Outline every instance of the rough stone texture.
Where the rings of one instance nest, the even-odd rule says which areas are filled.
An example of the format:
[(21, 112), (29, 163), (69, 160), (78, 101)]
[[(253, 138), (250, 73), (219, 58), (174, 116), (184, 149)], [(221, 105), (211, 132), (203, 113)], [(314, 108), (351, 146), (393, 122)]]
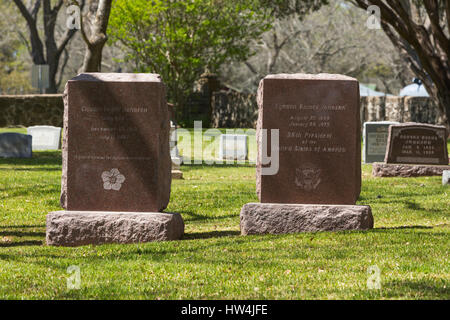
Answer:
[(19, 133), (9, 132), (0, 133), (0, 158), (32, 158), (32, 136)]
[(258, 115), (258, 109), (255, 94), (244, 93), (231, 90), (222, 90), (213, 93), (212, 98), (212, 117), (211, 126), (215, 128), (255, 128)]
[[(62, 127), (64, 106), (61, 94), (46, 94), (44, 95), (8, 95), (0, 96), (0, 127), (15, 126), (50, 125)], [(383, 96), (381, 97), (361, 97), (361, 123), (369, 121), (394, 121), (403, 122), (407, 121), (436, 124), (443, 124), (443, 119), (438, 113), (438, 109), (428, 97), (415, 97)], [(258, 109), (256, 101), (256, 94), (243, 93), (232, 90), (213, 91), (211, 104), (212, 112), (211, 126), (217, 128), (255, 128), (258, 114)], [(171, 119), (175, 119), (174, 115)]]
[[(256, 183), (258, 197), (262, 203), (343, 204), (354, 205), (359, 196), (361, 184), (361, 134), (359, 118), (359, 87), (356, 79), (341, 75), (325, 74), (314, 75), (304, 74), (281, 74), (279, 75), (270, 75), (261, 80), (257, 98), (259, 109), (256, 137), (258, 146), (258, 153), (256, 169)], [(279, 171), (271, 175), (263, 173), (263, 168), (273, 165), (262, 165), (263, 141), (263, 129), (268, 133), (267, 148), (273, 154), (275, 150), (271, 150), (272, 129), (279, 130)]]
[(61, 94), (41, 94), (37, 95), (0, 95), (0, 127), (17, 126), (51, 125), (53, 126), (62, 127), (63, 123), (63, 116), (64, 106), (62, 96)]
[(387, 149), (385, 157), (385, 163), (410, 164), (446, 165), (449, 163), (447, 145), (447, 139), (448, 135), (446, 127), (434, 125), (418, 123), (403, 123), (389, 126), (388, 140)]
[(450, 167), (449, 170), (444, 170), (442, 174), (442, 184), (445, 185), (450, 185)]
[(85, 73), (68, 81), (64, 96), (63, 164), (61, 194), (61, 205), (65, 210), (148, 212), (162, 211), (167, 206), (170, 196), (171, 172), (171, 162), (169, 146), (169, 116), (165, 98), (166, 90), (158, 74), (131, 74)]
[[(360, 100), (361, 107), (360, 111), (361, 127), (364, 122), (373, 121), (417, 122), (423, 123), (438, 124), (444, 124), (444, 119), (439, 114), (438, 109), (434, 104), (431, 99), (426, 97), (374, 96), (370, 97), (362, 96)], [(222, 90), (213, 93), (212, 106), (212, 127), (219, 128), (255, 128), (258, 116), (258, 108), (256, 98), (256, 94), (243, 93), (232, 90)]]
[(430, 176), (437, 176), (442, 175), (444, 170), (450, 170), (450, 166), (446, 165), (424, 165), (402, 164), (396, 164), (376, 163), (372, 163), (372, 175), (376, 177), (407, 177)]
[(260, 234), (278, 234), (302, 232), (328, 231), (351, 230), (365, 230), (373, 228), (373, 217), (369, 206), (343, 205), (320, 205), (298, 204), (274, 204), (248, 203), (241, 208), (240, 219), (241, 235)]
[(46, 220), (46, 237), (47, 245), (60, 246), (76, 246), (92, 244), (121, 243), (139, 243), (155, 241), (177, 240), (183, 236), (184, 230), (184, 223), (180, 214), (176, 213), (107, 212), (102, 212), (56, 211), (48, 214)]

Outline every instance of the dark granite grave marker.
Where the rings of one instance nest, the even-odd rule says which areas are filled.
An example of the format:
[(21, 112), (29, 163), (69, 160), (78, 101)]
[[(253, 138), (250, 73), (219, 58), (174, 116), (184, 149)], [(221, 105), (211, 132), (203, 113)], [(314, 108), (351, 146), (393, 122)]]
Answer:
[(65, 94), (64, 138), (63, 155), (63, 169), (61, 203), (66, 210), (95, 211), (153, 212), (162, 210), (167, 206), (170, 195), (171, 173), (171, 162), (169, 150), (169, 119), (165, 95), (165, 87), (158, 75), (152, 74), (119, 74), (87, 73), (78, 76), (68, 81)]
[(333, 204), (341, 204), (354, 205), (359, 196), (361, 183), (361, 159), (359, 107), (359, 87), (356, 79), (340, 75), (321, 74), (317, 75), (295, 74), (268, 75), (261, 81), (259, 91), (259, 117), (257, 129), (257, 141), (261, 141), (262, 129), (279, 129), (279, 169), (276, 175), (261, 175), (261, 160), (259, 155), (257, 166), (257, 192), (262, 203)]
[(389, 130), (388, 146), (385, 159), (385, 163), (408, 164), (446, 165), (449, 163), (447, 147), (447, 131), (445, 126), (440, 126), (427, 124), (413, 123), (406, 123), (404, 124), (390, 125)]
[[(373, 228), (373, 218), (370, 206), (355, 205), (360, 193), (361, 185), (361, 138), (359, 114), (359, 85), (356, 79), (340, 75), (322, 74), (317, 75), (297, 74), (268, 75), (260, 83), (258, 94), (259, 113), (257, 127), (258, 156), (257, 161), (257, 192), (261, 203), (247, 203), (242, 207), (240, 215), (240, 228), (243, 235), (254, 234), (346, 230), (364, 230)], [(268, 157), (271, 161), (266, 161), (266, 148), (269, 152)], [(278, 170), (266, 170), (266, 168), (278, 168)], [(279, 134), (279, 144), (275, 143)]]
[(32, 136), (19, 133), (9, 132), (4, 133), (0, 133), (0, 158), (28, 158), (32, 157)]

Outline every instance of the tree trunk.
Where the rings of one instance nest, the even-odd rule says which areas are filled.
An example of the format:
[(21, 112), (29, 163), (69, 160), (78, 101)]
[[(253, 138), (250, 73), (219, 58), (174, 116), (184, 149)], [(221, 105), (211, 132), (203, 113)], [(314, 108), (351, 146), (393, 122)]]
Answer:
[[(445, 124), (450, 128), (450, 68), (449, 64), (450, 52), (450, 37), (444, 32), (445, 28), (441, 22), (445, 20), (450, 28), (450, 1), (426, 0), (419, 2), (394, 0), (390, 1), (384, 0), (354, 0), (359, 7), (365, 10), (371, 5), (375, 5), (380, 8), (381, 18), (381, 26), (394, 45), (398, 48), (403, 56), (407, 59), (412, 71), (422, 80), (431, 98), (438, 107)], [(429, 19), (416, 19), (417, 12), (422, 12)], [(445, 10), (441, 10), (441, 6), (445, 6)]]
[[(58, 90), (58, 86), (56, 80), (56, 76), (58, 72), (60, 58), (63, 51), (77, 30), (66, 30), (58, 46), (55, 39), (55, 26), (58, 14), (63, 4), (63, 0), (58, 0), (52, 8), (51, 4), (51, 0), (35, 0), (30, 9), (26, 8), (22, 0), (14, 0), (14, 2), (25, 19), (26, 20), (29, 31), (31, 47), (30, 56), (32, 57), (33, 63), (37, 65), (48, 64), (49, 66), (49, 87), (44, 91), (47, 93), (56, 93)], [(37, 16), (41, 6), (43, 3), (43, 22), (45, 41), (45, 56), (44, 53), (44, 47), (37, 28)]]
[(112, 4), (112, 0), (99, 0), (98, 8), (97, 9), (94, 22), (89, 37), (86, 33), (84, 23), (81, 24), (81, 29), (84, 40), (86, 44), (86, 50), (83, 63), (81, 70), (83, 72), (101, 72), (102, 51), (107, 39), (106, 33)]

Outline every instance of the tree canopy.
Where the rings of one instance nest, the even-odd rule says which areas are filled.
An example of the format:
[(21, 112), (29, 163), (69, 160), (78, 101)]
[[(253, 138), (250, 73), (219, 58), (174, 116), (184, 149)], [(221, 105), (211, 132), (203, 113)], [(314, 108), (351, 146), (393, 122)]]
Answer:
[(134, 62), (136, 71), (160, 73), (169, 90), (168, 94), (169, 100), (178, 105), (182, 105), (188, 93), (192, 90), (194, 81), (206, 70), (214, 72), (224, 63), (231, 60), (245, 60), (250, 54), (248, 43), (250, 39), (257, 37), (269, 26), (265, 16), (255, 11), (254, 3), (249, 1), (203, 0), (182, 1), (152, 0), (136, 0), (131, 2), (126, 0), (118, 0), (114, 2), (110, 20), (110, 34), (113, 41), (117, 41), (130, 50), (127, 59)]
[(428, 92), (438, 105), (445, 122), (450, 128), (450, 66), (449, 62), (450, 54), (450, 0), (425, 0), (421, 1), (413, 0), (354, 0), (350, 1), (366, 11), (372, 5), (376, 5), (380, 10), (381, 26), (392, 42), (400, 51), (405, 59), (409, 62), (410, 67), (423, 82)]

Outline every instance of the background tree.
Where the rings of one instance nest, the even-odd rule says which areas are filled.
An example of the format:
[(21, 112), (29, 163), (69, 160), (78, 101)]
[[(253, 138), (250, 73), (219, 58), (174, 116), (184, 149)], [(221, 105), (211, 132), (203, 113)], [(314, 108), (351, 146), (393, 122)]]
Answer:
[(13, 14), (18, 10), (12, 2), (4, 2), (0, 0), (0, 28), (2, 31), (0, 34), (0, 94), (22, 94), (27, 93), (33, 90), (30, 83), (29, 67), (30, 67), (29, 57), (26, 46), (22, 42), (17, 31), (26, 27), (25, 22), (19, 14)]
[(397, 47), (408, 62), (412, 70), (423, 82), (428, 92), (438, 106), (446, 123), (450, 128), (450, 68), (449, 64), (450, 52), (450, 0), (424, 0), (420, 1), (412, 0), (350, 0), (353, 3), (366, 11), (371, 4), (380, 7), (381, 19), (381, 27), (392, 42)]
[(264, 16), (256, 14), (250, 1), (204, 0), (181, 1), (167, 0), (138, 0), (132, 1), (118, 0), (114, 2), (110, 20), (110, 34), (113, 40), (118, 42), (129, 50), (127, 60), (135, 62), (135, 71), (159, 73), (168, 87), (168, 99), (179, 107), (183, 107), (189, 94), (193, 91), (194, 83), (206, 69), (214, 73), (223, 63), (232, 60), (244, 60), (249, 56), (248, 43), (250, 39), (258, 37), (268, 26)]
[(357, 78), (362, 82), (376, 84), (379, 89), (385, 92), (395, 94), (412, 80), (413, 74), (409, 69), (407, 63), (399, 56), (398, 51), (391, 43), (382, 30), (376, 30), (368, 29), (366, 25), (367, 15), (362, 11), (340, 0), (330, 0), (328, 5), (324, 5), (318, 10), (303, 17), (296, 12), (285, 15), (275, 20), (271, 29), (266, 32), (258, 39), (251, 40), (250, 49), (256, 53), (243, 63), (234, 63), (222, 66), (221, 80), (229, 86), (239, 91), (249, 92), (255, 92), (261, 78), (272, 73), (290, 73), (294, 72), (315, 73), (337, 73), (344, 74)]
[[(61, 57), (67, 45), (77, 30), (67, 28), (57, 43), (55, 36), (55, 30), (58, 14), (63, 6), (64, 0), (53, 1), (49, 0), (41, 0), (29, 1), (29, 7), (25, 6), (22, 0), (13, 0), (21, 14), (25, 20), (29, 31), (29, 37), (28, 46), (30, 55), (34, 64), (49, 64), (49, 88), (45, 90), (48, 93), (56, 93), (58, 88), (56, 77), (58, 72)], [(43, 10), (42, 17), (42, 27), (44, 31), (44, 43), (41, 39), (38, 27), (38, 14), (42, 6)]]
[(101, 70), (102, 54), (104, 45), (107, 41), (107, 28), (112, 4), (112, 0), (88, 0), (88, 8), (86, 18), (81, 20), (81, 33), (86, 45), (86, 49), (82, 67), (82, 72), (100, 72)]

